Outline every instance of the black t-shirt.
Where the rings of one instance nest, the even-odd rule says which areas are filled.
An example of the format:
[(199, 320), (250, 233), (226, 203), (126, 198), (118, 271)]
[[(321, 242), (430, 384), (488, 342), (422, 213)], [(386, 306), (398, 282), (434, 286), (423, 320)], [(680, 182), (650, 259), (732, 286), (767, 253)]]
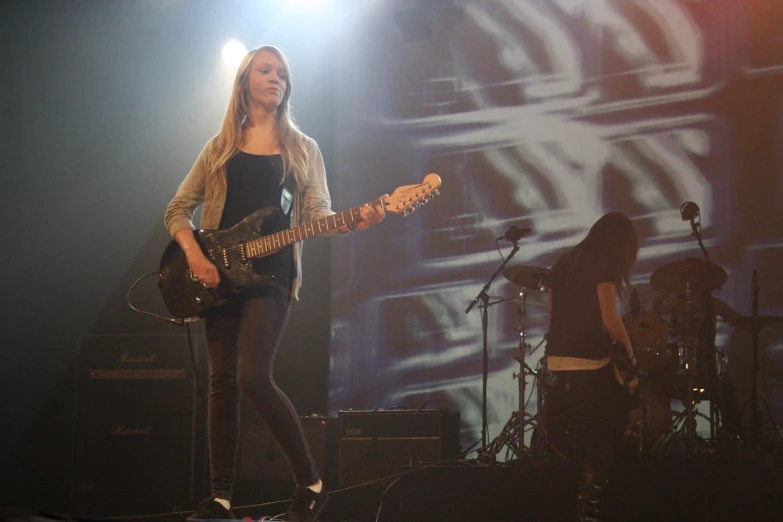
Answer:
[[(228, 161), (226, 172), (227, 188), (226, 201), (219, 227), (221, 229), (230, 228), (255, 211), (267, 207), (275, 207), (279, 209), (283, 187), (280, 184), (282, 159), (280, 155), (254, 155), (240, 151)], [(272, 255), (253, 259), (253, 271), (260, 275), (273, 276), (281, 283), (290, 286), (293, 278), (293, 245), (288, 245)], [(281, 213), (278, 219), (270, 228), (263, 231), (265, 235), (290, 228), (290, 217)]]
[(586, 256), (577, 262), (567, 258), (562, 259), (554, 268), (551, 279), (552, 314), (547, 340), (546, 354), (552, 356), (575, 357), (589, 359), (601, 359), (612, 354), (612, 340), (604, 330), (597, 293), (597, 286), (601, 283), (615, 281), (613, 264), (607, 255)]

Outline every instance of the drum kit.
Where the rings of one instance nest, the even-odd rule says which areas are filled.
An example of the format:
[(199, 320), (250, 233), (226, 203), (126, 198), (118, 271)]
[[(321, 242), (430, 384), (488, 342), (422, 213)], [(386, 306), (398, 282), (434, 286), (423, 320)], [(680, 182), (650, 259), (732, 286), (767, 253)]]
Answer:
[[(727, 281), (726, 270), (697, 258), (690, 258), (662, 266), (653, 272), (649, 284), (663, 296), (671, 296), (682, 306), (679, 311), (642, 310), (637, 300), (630, 313), (623, 315), (623, 321), (632, 343), (640, 378), (638, 407), (630, 411), (625, 434), (618, 451), (626, 455), (632, 454), (637, 458), (664, 458), (677, 448), (693, 453), (713, 450), (718, 437), (726, 437), (726, 431), (721, 429), (725, 420), (721, 382), (725, 368), (724, 355), (715, 346), (715, 314), (711, 292), (718, 289)], [(546, 423), (542, 414), (546, 407), (546, 394), (553, 377), (546, 369), (546, 357), (542, 357), (536, 371), (525, 364), (525, 354), (530, 355), (545, 341), (546, 337), (534, 349), (527, 341), (527, 308), (529, 295), (547, 292), (549, 288), (550, 269), (532, 266), (514, 266), (501, 268), (502, 275), (519, 289), (518, 296), (496, 299), (490, 305), (510, 301), (518, 302), (519, 353), (514, 357), (520, 366), (519, 373), (513, 373), (519, 384), (519, 410), (513, 413), (498, 437), (484, 446), (483, 455), (491, 459), (505, 447), (517, 457), (544, 455), (547, 451)], [(772, 415), (758, 385), (758, 345), (754, 346), (754, 392), (748, 403), (754, 407), (754, 420), (766, 411), (771, 420)], [(525, 413), (526, 376), (533, 376), (538, 385), (538, 408), (536, 416)], [(756, 332), (761, 324), (769, 320), (783, 320), (777, 317), (759, 317), (757, 313), (757, 280), (754, 271), (754, 316), (738, 320), (752, 326)], [(710, 427), (710, 439), (697, 438), (695, 421), (697, 416), (706, 419)], [(698, 412), (697, 403), (709, 398), (709, 416)], [(679, 399), (683, 406), (682, 412), (673, 412), (671, 399)], [(525, 446), (524, 433), (533, 429), (530, 447)]]

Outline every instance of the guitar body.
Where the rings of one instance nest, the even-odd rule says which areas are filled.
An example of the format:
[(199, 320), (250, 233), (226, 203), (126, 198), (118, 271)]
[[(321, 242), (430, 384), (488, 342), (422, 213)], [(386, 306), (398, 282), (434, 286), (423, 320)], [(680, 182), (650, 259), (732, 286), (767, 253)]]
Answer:
[(197, 230), (194, 234), (205, 256), (217, 267), (221, 277), (220, 285), (214, 289), (206, 288), (194, 278), (184, 253), (177, 242), (172, 240), (163, 253), (160, 264), (160, 276), (159, 285), (167, 308), (175, 317), (184, 318), (202, 317), (210, 309), (226, 302), (233, 292), (257, 288), (270, 282), (269, 276), (258, 275), (253, 269), (255, 259), (265, 256), (264, 254), (250, 257), (245, 254), (243, 246), (249, 240), (262, 238), (273, 232), (283, 216), (275, 207), (267, 207), (254, 212), (232, 227), (224, 230)]

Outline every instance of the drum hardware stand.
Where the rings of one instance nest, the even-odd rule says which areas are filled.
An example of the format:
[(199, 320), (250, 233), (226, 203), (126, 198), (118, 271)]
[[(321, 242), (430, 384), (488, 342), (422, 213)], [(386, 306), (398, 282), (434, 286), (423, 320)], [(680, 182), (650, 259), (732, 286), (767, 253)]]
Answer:
[[(695, 383), (696, 361), (695, 353), (698, 342), (698, 338), (691, 332), (684, 346), (685, 352), (685, 366), (687, 386), (687, 402), (685, 408), (687, 423), (687, 449), (689, 453), (693, 453), (695, 434), (694, 403), (693, 387)], [(691, 284), (691, 277), (686, 278), (686, 302), (685, 306), (688, 317), (692, 313), (693, 303)]]
[[(537, 414), (532, 418), (537, 422), (536, 427), (533, 431), (533, 434), (538, 434), (534, 445), (533, 442), (534, 436), (531, 434), (531, 444), (530, 453), (533, 455), (538, 454), (543, 456), (546, 452), (547, 440), (546, 427), (542, 417), (544, 396), (551, 388), (554, 383), (548, 376), (548, 371), (546, 361), (546, 356), (542, 356), (537, 367), (536, 377), (538, 386), (537, 393)], [(530, 353), (531, 355), (546, 341), (546, 334), (544, 338)]]
[(518, 251), (519, 247), (517, 241), (513, 241), (514, 245), (510, 253), (503, 261), (500, 267), (494, 272), (489, 280), (465, 310), (465, 314), (468, 314), (479, 301), (481, 301), (482, 343), (482, 431), (481, 448), (477, 450), (480, 460), (494, 461), (494, 454), (487, 453), (488, 445), (487, 399), (488, 363), (488, 308), (493, 305), (489, 303), (490, 298), (488, 292), (492, 283), (497, 276)]
[(692, 408), (690, 414), (685, 410), (679, 413), (674, 419), (669, 429), (663, 434), (659, 438), (653, 445), (650, 450), (652, 455), (662, 452), (672, 440), (676, 436), (681, 436), (683, 431), (688, 430), (688, 437), (692, 437), (692, 431), (688, 429), (688, 420), (694, 416), (698, 416), (710, 421), (708, 417), (697, 410)]
[[(697, 204), (687, 201), (680, 209), (683, 221), (690, 221), (692, 232), (704, 257), (704, 263), (692, 272), (685, 272), (685, 303), (686, 317), (690, 318), (688, 337), (681, 347), (680, 362), (685, 367), (680, 369), (685, 373), (687, 390), (683, 412), (676, 416), (670, 428), (653, 446), (653, 451), (658, 451), (676, 434), (682, 434), (683, 430), (687, 431), (686, 449), (690, 455), (695, 451), (695, 416), (701, 416), (710, 422), (710, 436), (714, 441), (718, 422), (721, 397), (718, 390), (716, 370), (717, 352), (714, 342), (715, 334), (714, 328), (715, 316), (714, 304), (712, 299), (713, 281), (716, 289), (720, 289), (720, 277), (716, 276), (717, 272), (702, 241), (700, 213)], [(699, 370), (699, 359), (702, 355), (708, 357), (706, 385), (714, 387), (713, 394), (710, 398), (710, 417), (703, 415), (694, 408), (694, 394), (695, 378)], [(693, 306), (696, 301), (693, 294), (695, 281), (702, 283), (701, 296), (704, 300), (704, 322), (696, 332), (693, 318)], [(706, 353), (699, 354), (698, 349), (701, 345)], [(694, 280), (694, 276), (701, 276), (701, 279)]]
[(763, 427), (763, 417), (765, 411), (768, 416), (772, 425), (771, 429), (775, 432), (778, 443), (783, 442), (779, 428), (776, 423), (768, 402), (761, 389), (760, 369), (759, 336), (761, 325), (758, 312), (758, 294), (759, 290), (757, 270), (754, 268), (752, 278), (752, 324), (753, 376), (751, 396), (743, 406), (740, 412), (741, 419), (747, 406), (752, 403), (752, 427), (751, 431), (753, 443), (758, 446), (762, 443), (761, 434)]
[[(513, 372), (511, 377), (518, 380), (518, 397), (519, 407), (517, 411), (512, 413), (511, 417), (499, 434), (486, 448), (486, 452), (492, 456), (496, 455), (504, 446), (508, 445), (518, 459), (529, 456), (531, 448), (525, 446), (524, 438), (527, 426), (535, 423), (539, 420), (537, 415), (533, 416), (525, 412), (526, 375), (530, 375), (539, 380), (539, 390), (541, 390), (542, 382), (539, 375), (525, 361), (525, 352), (534, 350), (527, 341), (527, 331), (526, 324), (527, 320), (526, 303), (527, 293), (523, 287), (519, 292), (519, 301), (518, 314), (520, 318), (520, 325), (515, 328), (519, 335), (518, 352), (514, 359), (519, 363), (519, 373)], [(542, 344), (543, 340), (536, 346), (536, 350)], [(539, 289), (543, 286), (543, 282), (539, 282)]]
[[(689, 202), (685, 202), (681, 208), (682, 219), (690, 221), (692, 232), (704, 257), (704, 268), (703, 287), (701, 291), (704, 302), (705, 319), (701, 331), (697, 332), (695, 339), (692, 332), (686, 347), (687, 362), (690, 366), (688, 373), (688, 406), (691, 412), (689, 419), (688, 449), (691, 453), (694, 449), (695, 422), (693, 418), (693, 395), (694, 377), (697, 371), (697, 357), (695, 353), (701, 339), (705, 344), (705, 354), (710, 362), (708, 380), (707, 384), (714, 388), (710, 397), (710, 437), (714, 441), (716, 436), (721, 400), (715, 363), (717, 350), (715, 344), (715, 311), (712, 297), (714, 270), (709, 254), (703, 243), (700, 212), (697, 205), (693, 203), (688, 208)], [(686, 282), (686, 309), (688, 313), (692, 312), (693, 299), (690, 277)], [(720, 283), (717, 283), (717, 290), (721, 289)]]
[(518, 315), (520, 318), (520, 324), (516, 329), (519, 335), (518, 352), (514, 359), (519, 363), (519, 373), (513, 372), (511, 377), (518, 380), (518, 404), (519, 408), (516, 413), (519, 435), (517, 456), (521, 457), (526, 450), (524, 440), (525, 429), (526, 425), (525, 416), (525, 404), (526, 374), (536, 377), (536, 372), (529, 367), (525, 361), (525, 353), (533, 347), (527, 342), (526, 315), (526, 301), (527, 295), (524, 289), (520, 289), (519, 294), (519, 300)]
[[(712, 387), (710, 398), (710, 437), (713, 442), (717, 439), (718, 430), (723, 421), (720, 414), (723, 403), (723, 393), (721, 389), (717, 367), (718, 357), (718, 350), (715, 344), (715, 304), (712, 299), (713, 281), (715, 281), (716, 289), (721, 290), (720, 279), (715, 277), (716, 272), (701, 236), (701, 217), (698, 206), (694, 204), (691, 210), (695, 209), (695, 214), (683, 214), (683, 222), (686, 217), (690, 217), (692, 236), (695, 237), (704, 258), (704, 273), (702, 293), (704, 297), (705, 322), (702, 329), (699, 333), (704, 344), (705, 351), (704, 355), (709, 358), (710, 363), (707, 367), (709, 372), (708, 379), (705, 384)], [(689, 203), (684, 203), (684, 207)], [(688, 386), (691, 391), (692, 386)]]
[[(675, 416), (668, 430), (655, 442), (651, 448), (652, 455), (662, 451), (675, 435), (680, 436), (685, 432), (686, 440), (685, 446), (689, 454), (694, 453), (695, 439), (695, 415), (705, 416), (694, 409), (694, 381), (697, 368), (696, 348), (698, 344), (698, 337), (690, 325), (687, 339), (680, 347), (679, 359), (681, 367), (679, 371), (685, 373), (687, 391), (684, 398), (684, 410)], [(693, 279), (688, 275), (685, 280), (685, 311), (686, 317), (691, 317), (694, 302), (691, 283)]]
[(516, 329), (519, 336), (518, 353), (515, 359), (519, 364), (519, 373), (512, 372), (512, 378), (518, 379), (518, 402), (519, 408), (517, 413), (519, 430), (519, 453), (523, 453), (525, 446), (524, 442), (525, 424), (525, 402), (526, 372), (530, 372), (531, 376), (536, 373), (525, 363), (525, 352), (532, 347), (527, 343), (526, 314), (526, 301), (527, 295), (524, 289), (520, 289), (519, 294), (519, 298), (518, 315), (520, 319), (520, 324)]

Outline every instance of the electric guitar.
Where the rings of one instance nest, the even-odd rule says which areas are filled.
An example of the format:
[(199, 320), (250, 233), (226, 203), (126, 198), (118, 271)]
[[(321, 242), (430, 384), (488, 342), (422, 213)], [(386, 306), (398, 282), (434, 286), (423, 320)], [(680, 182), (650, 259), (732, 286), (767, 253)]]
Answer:
[[(269, 255), (290, 244), (319, 235), (343, 225), (349, 225), (361, 219), (360, 206), (282, 231), (275, 231), (275, 225), (283, 214), (277, 207), (265, 207), (254, 212), (232, 227), (224, 230), (199, 230), (194, 232), (196, 239), (205, 255), (217, 268), (220, 274), (220, 285), (216, 288), (206, 288), (195, 276), (189, 266), (185, 255), (177, 242), (172, 240), (163, 253), (160, 264), (159, 284), (165, 304), (170, 313), (180, 319), (197, 320), (209, 310), (226, 302), (234, 292), (257, 288), (269, 283), (269, 276), (258, 275), (253, 269), (253, 260)], [(373, 207), (383, 205), (385, 211), (406, 216), (438, 195), (441, 179), (437, 174), (429, 173), (420, 184), (399, 187), (388, 198), (375, 200), (369, 204)]]

